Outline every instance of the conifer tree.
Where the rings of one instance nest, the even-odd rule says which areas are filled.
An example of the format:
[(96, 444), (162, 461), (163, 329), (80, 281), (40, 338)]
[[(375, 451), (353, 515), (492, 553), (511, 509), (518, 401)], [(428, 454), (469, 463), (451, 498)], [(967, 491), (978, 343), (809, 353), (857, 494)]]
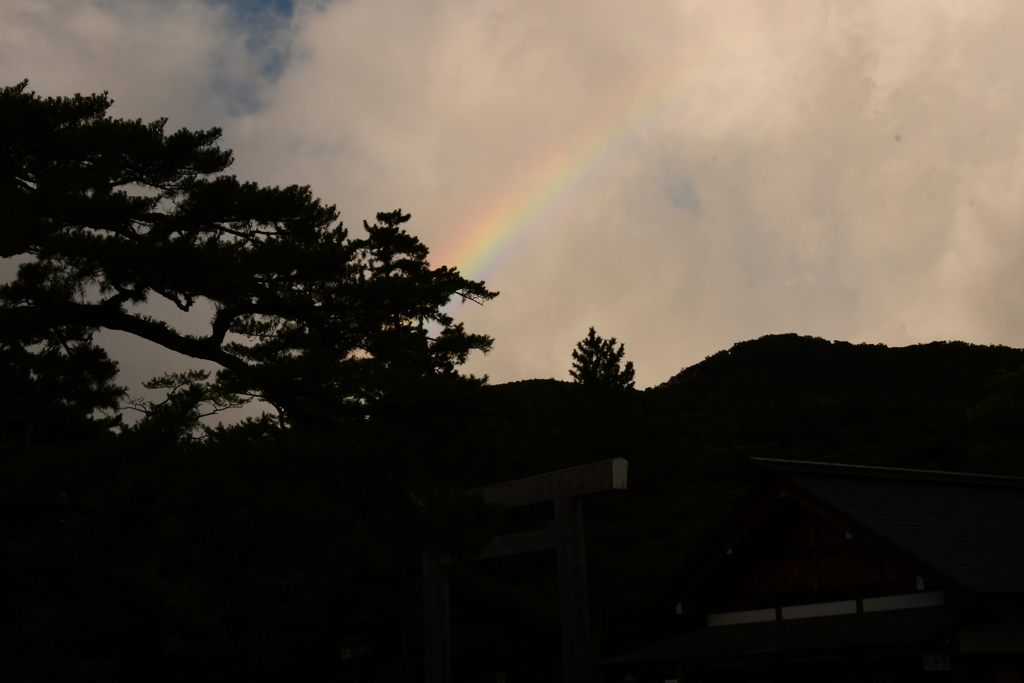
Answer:
[(577, 343), (576, 349), (572, 353), (573, 362), (570, 374), (576, 383), (595, 389), (632, 389), (634, 385), (634, 369), (632, 361), (627, 361), (624, 367), (620, 366), (624, 357), (624, 344), (620, 344), (617, 350), (615, 346), (617, 341), (614, 337), (606, 340), (597, 335), (594, 327), (590, 327), (587, 337)]
[[(6, 583), (0, 613), (15, 679), (336, 680), (352, 674), (338, 656), (340, 638), (376, 634), (394, 662), (411, 635), (398, 636), (419, 587), (409, 577), (424, 545), (457, 555), (473, 555), (494, 535), (498, 512), (466, 491), (446, 448), (453, 414), (485, 379), (459, 374), (470, 352), (490, 349), (491, 337), (469, 333), (444, 312), (454, 296), (483, 303), (497, 295), (451, 268), (430, 266), (427, 247), (405, 230), (408, 214), (384, 211), (353, 236), (342, 227), (337, 210), (314, 198), (308, 186), (264, 187), (228, 175), (232, 152), (218, 148), (221, 130), (164, 132), (166, 121), (114, 120), (108, 95), (38, 98), (24, 83), (0, 89), (0, 511), (0, 562)], [(106, 328), (221, 366), (212, 384), (205, 371), (168, 373), (145, 384), (167, 393), (162, 401), (126, 400), (143, 418), (127, 427), (116, 412), (126, 407), (125, 390), (116, 384), (118, 366), (93, 337)], [(201, 419), (259, 396), (278, 408), (281, 420), (257, 419), (205, 430)], [(187, 330), (159, 314), (170, 307), (194, 317)]]
[[(233, 155), (217, 146), (221, 130), (164, 132), (166, 119), (146, 123), (108, 117), (112, 101), (106, 94), (43, 99), (26, 90), (27, 82), (0, 89), (0, 258), (18, 263), (15, 279), (0, 284), (0, 358), (40, 345), (105, 362), (102, 352), (90, 352), (92, 330), (119, 330), (185, 355), (219, 364), (218, 391), (263, 398), (277, 408), (286, 422), (364, 417), (414, 400), (430, 406), (429, 396), (455, 384), (482, 381), (456, 372), (472, 350), (489, 351), (492, 338), (467, 332), (443, 311), (453, 296), (483, 303), (497, 295), (479, 282), (467, 280), (455, 269), (429, 266), (426, 246), (402, 227), (410, 217), (400, 211), (378, 213), (375, 225), (364, 223), (365, 236), (351, 237), (338, 220), (338, 210), (315, 199), (308, 186), (262, 187), (226, 174)], [(204, 333), (188, 333), (155, 316), (148, 304), (159, 299), (186, 313), (205, 305), (213, 310)], [(97, 392), (118, 393), (107, 378), (99, 380)], [(52, 341), (74, 337), (76, 346)]]

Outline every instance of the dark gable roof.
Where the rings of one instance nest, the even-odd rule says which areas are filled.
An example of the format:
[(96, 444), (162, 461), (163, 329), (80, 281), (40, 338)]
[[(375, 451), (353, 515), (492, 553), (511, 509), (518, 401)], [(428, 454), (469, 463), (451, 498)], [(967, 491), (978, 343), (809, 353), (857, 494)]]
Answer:
[(1024, 479), (964, 474), (761, 459), (753, 461), (825, 508), (833, 510), (875, 536), (974, 593), (1024, 593)]
[(1024, 479), (940, 472), (854, 466), (753, 458), (762, 478), (727, 515), (687, 563), (683, 564), (649, 602), (645, 615), (665, 615), (664, 606), (697, 587), (730, 548), (783, 494), (847, 529), (866, 544), (895, 559), (951, 593), (946, 606), (695, 629), (655, 645), (606, 660), (601, 665), (627, 666), (643, 663), (696, 660), (757, 660), (781, 655), (798, 656), (867, 648), (923, 647), (942, 638), (962, 620), (973, 618), (975, 599), (990, 594), (1024, 594)]

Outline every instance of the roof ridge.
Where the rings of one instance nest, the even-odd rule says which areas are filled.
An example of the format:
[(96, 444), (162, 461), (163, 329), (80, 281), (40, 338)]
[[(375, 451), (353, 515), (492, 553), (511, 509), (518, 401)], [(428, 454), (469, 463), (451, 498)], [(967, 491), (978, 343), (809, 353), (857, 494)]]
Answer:
[(803, 472), (827, 474), (840, 474), (937, 481), (953, 481), (964, 483), (995, 485), (1024, 486), (1024, 478), (1008, 476), (906, 468), (891, 468), (887, 467), (766, 458), (753, 457), (749, 458), (755, 465), (769, 470), (781, 472)]

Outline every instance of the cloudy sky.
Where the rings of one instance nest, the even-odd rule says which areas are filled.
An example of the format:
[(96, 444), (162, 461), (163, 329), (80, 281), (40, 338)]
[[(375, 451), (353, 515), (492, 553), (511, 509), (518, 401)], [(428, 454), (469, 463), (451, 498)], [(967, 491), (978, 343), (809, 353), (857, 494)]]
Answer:
[[(432, 249), (431, 263), (456, 266), (502, 293), (486, 307), (452, 307), (469, 329), (497, 337), (493, 354), (472, 360), (468, 369), (498, 382), (538, 377), (568, 378), (571, 349), (590, 326), (625, 343), (641, 387), (660, 383), (682, 368), (738, 341), (784, 331), (859, 342), (904, 345), (941, 339), (1024, 346), (1024, 40), (1024, 4), (1010, 0), (835, 1), (611, 0), (10, 0), (0, 4), (0, 82), (6, 86), (26, 78), (41, 96), (110, 91), (118, 118), (170, 118), (169, 129), (220, 126), (240, 177), (270, 184), (308, 184), (354, 228), (381, 210), (402, 209), (414, 215), (409, 227)], [(128, 382), (138, 382), (186, 360), (107, 334)]]

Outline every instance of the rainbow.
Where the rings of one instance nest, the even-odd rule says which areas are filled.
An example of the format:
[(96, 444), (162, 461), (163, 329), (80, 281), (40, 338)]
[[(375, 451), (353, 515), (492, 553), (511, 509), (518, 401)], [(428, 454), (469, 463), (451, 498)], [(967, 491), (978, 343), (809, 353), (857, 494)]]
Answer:
[[(454, 247), (447, 249), (443, 263), (458, 267), (463, 275), (473, 280), (486, 280), (501, 270), (541, 227), (549, 224), (597, 181), (639, 149), (662, 118), (679, 102), (681, 89), (675, 78), (669, 86), (642, 88), (626, 101), (633, 104), (613, 112), (597, 123), (580, 129), (575, 136), (558, 149), (543, 154), (530, 164), (523, 180), (508, 185), (495, 193), (455, 230), (458, 240)], [(448, 311), (462, 300), (457, 298), (448, 305)]]

